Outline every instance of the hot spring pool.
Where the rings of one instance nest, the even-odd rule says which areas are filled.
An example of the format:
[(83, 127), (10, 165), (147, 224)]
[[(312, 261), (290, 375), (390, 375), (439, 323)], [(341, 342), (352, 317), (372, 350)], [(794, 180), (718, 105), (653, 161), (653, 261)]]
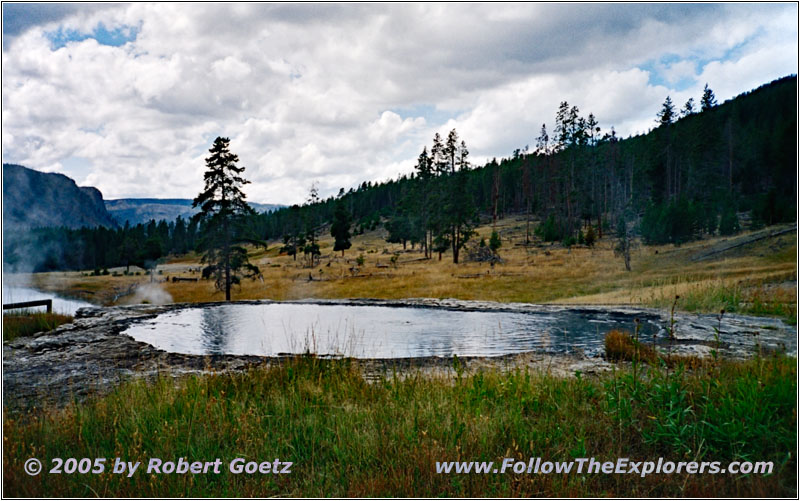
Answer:
[[(618, 312), (573, 309), (553, 312), (459, 311), (445, 308), (297, 303), (267, 303), (263, 304), (229, 304), (186, 308), (168, 312), (132, 324), (122, 333), (166, 351), (187, 354), (222, 354), (271, 356), (312, 353), (322, 356), (342, 356), (379, 359), (436, 356), (494, 356), (533, 351), (545, 351), (557, 353), (582, 352), (590, 356), (602, 352), (604, 333), (615, 328), (634, 330), (634, 315)], [(662, 340), (667, 333), (660, 327), (658, 316), (637, 314), (642, 323), (641, 339), (645, 341)]]

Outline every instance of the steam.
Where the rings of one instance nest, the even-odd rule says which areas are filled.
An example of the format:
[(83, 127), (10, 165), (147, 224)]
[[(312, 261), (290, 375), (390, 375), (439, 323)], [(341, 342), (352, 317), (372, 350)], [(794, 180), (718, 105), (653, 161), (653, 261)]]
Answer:
[(137, 287), (134, 294), (126, 302), (130, 304), (151, 304), (158, 305), (167, 304), (173, 302), (172, 296), (157, 283), (145, 283), (147, 284), (142, 284)]

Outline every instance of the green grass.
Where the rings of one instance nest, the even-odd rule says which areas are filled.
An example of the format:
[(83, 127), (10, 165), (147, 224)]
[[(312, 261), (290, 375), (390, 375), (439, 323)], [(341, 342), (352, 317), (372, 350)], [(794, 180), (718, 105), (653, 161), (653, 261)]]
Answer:
[[(211, 375), (126, 383), (106, 397), (64, 408), (4, 415), (4, 484), (6, 496), (248, 497), (253, 496), (513, 496), (796, 496), (796, 359), (778, 357), (739, 362), (722, 362), (691, 371), (656, 367), (643, 371), (618, 370), (600, 378), (560, 378), (524, 370), (481, 372), (449, 379), (411, 375), (368, 383), (349, 362), (297, 358), (278, 367), (255, 369), (240, 375)], [(776, 461), (773, 475), (653, 475), (643, 478), (620, 475), (453, 475), (435, 474), (435, 461), (501, 461), (505, 456), (526, 459), (533, 456), (559, 461), (592, 456), (605, 461), (627, 456), (633, 460), (712, 461), (749, 460)], [(291, 475), (234, 475), (223, 469), (222, 475), (148, 475), (140, 471), (131, 478), (106, 473), (98, 475), (25, 475), (21, 465), (31, 456), (49, 462), (50, 458), (121, 457), (126, 461), (171, 460), (209, 461), (219, 457), (224, 465), (237, 456), (257, 461), (293, 461)]]
[[(728, 283), (720, 282), (703, 284), (689, 288), (682, 293), (678, 305), (681, 310), (695, 312), (718, 313), (723, 310), (728, 313), (735, 313), (749, 315), (779, 317), (792, 326), (796, 324), (797, 312), (795, 299), (781, 289), (768, 289), (765, 284), (749, 285), (741, 281), (737, 283)], [(663, 296), (650, 301), (649, 305), (654, 307), (669, 308), (675, 297)]]
[(27, 312), (19, 313), (3, 313), (3, 341), (10, 341), (22, 336), (29, 336), (37, 332), (45, 331), (49, 331), (63, 324), (72, 322), (73, 318), (72, 316), (55, 313)]

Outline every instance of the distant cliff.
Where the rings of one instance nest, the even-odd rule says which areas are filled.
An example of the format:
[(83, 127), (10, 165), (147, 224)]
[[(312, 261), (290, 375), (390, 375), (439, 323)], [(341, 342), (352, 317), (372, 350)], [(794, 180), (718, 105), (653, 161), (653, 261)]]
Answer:
[(94, 187), (78, 187), (74, 180), (62, 174), (41, 172), (13, 164), (2, 164), (3, 182), (3, 229), (6, 236), (8, 231), (26, 228), (63, 226), (70, 228), (91, 227), (116, 227), (117, 224), (105, 207), (101, 192)]
[[(105, 207), (120, 225), (124, 225), (127, 220), (132, 226), (141, 223), (146, 223), (152, 220), (165, 220), (169, 222), (173, 221), (179, 216), (187, 220), (200, 210), (192, 207), (192, 199), (172, 199), (138, 198), (136, 199), (125, 199), (105, 200)], [(282, 207), (282, 205), (253, 203), (249, 202), (250, 206), (258, 212), (268, 212)]]

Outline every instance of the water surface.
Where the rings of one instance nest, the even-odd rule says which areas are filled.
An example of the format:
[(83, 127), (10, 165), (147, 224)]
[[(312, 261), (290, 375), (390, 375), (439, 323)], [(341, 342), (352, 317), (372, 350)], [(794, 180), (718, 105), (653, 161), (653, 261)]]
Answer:
[[(2, 304), (48, 299), (53, 299), (53, 312), (74, 315), (79, 308), (96, 306), (88, 302), (72, 299), (65, 298), (49, 292), (42, 291), (27, 287), (3, 285), (2, 289)], [(31, 311), (46, 311), (44, 306), (30, 308)], [(21, 311), (22, 310), (4, 310), (10, 313)]]
[[(360, 358), (392, 358), (434, 356), (493, 356), (538, 350), (561, 353), (580, 352), (591, 355), (601, 353), (604, 334), (614, 328), (633, 330), (633, 316), (625, 313), (572, 310), (544, 312), (457, 311), (441, 308), (284, 303), (237, 304), (187, 308), (169, 312), (133, 324), (125, 332), (134, 338), (170, 352), (190, 354), (227, 354), (268, 356), (309, 353)], [(657, 317), (647, 318), (640, 315), (643, 323), (642, 338), (649, 341), (664, 334), (657, 324)]]

